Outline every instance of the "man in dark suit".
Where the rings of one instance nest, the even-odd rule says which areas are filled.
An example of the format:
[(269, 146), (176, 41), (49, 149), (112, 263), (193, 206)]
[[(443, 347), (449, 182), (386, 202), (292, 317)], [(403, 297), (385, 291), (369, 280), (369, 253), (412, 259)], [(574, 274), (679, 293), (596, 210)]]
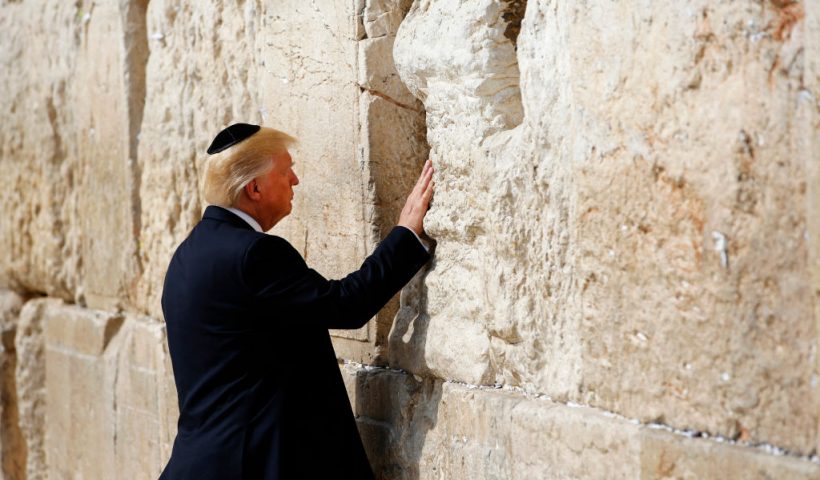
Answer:
[(430, 256), (419, 237), (434, 188), (432, 164), (428, 161), (401, 214), (399, 222), (357, 270), (340, 280), (328, 280), (307, 266), (300, 254), (283, 238), (264, 233), (290, 212), (294, 186), (299, 184), (287, 149), (294, 139), (276, 130), (238, 123), (223, 130), (212, 143), (204, 177), (204, 196), (211, 205), (174, 254), (165, 277), (162, 304), (180, 409), (177, 435), (170, 459), (160, 478), (169, 480), (242, 479), (370, 479), (374, 477), (360, 438), (327, 329), (360, 328), (421, 269)]

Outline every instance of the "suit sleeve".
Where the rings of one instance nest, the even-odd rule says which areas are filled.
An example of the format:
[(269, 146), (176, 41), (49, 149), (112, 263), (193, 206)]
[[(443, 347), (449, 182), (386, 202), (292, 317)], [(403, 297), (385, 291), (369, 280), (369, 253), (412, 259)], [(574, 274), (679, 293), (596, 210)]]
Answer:
[(290, 321), (305, 321), (320, 322), (325, 328), (342, 329), (355, 329), (363, 326), (408, 282), (429, 259), (430, 255), (408, 229), (396, 226), (356, 271), (339, 280), (328, 280), (307, 265), (299, 253), (284, 239), (274, 236), (266, 236), (255, 241), (246, 252), (244, 263), (245, 278), (257, 308), (269, 310), (273, 316)]

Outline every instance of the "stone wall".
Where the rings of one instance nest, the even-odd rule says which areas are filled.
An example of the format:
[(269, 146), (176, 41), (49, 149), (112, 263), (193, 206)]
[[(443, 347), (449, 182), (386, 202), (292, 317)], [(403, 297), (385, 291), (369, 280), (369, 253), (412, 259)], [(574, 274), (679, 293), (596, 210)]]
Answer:
[(425, 225), (437, 244), (434, 260), (362, 330), (333, 332), (336, 351), (371, 462), (380, 478), (820, 478), (820, 392), (817, 387), (820, 289), (820, 2), (784, 0), (662, 2), (522, 0), (255, 0), (183, 2), (168, 0), (0, 0), (0, 116), (0, 330), (0, 478), (156, 478), (168, 457), (179, 413), (158, 299), (170, 254), (202, 215), (198, 176), (212, 135), (230, 122), (248, 121), (286, 130), (301, 140), (293, 152), (299, 178), (293, 214), (275, 227), (321, 274), (337, 278), (356, 268), (393, 224), (426, 157), (437, 167), (437, 192)]

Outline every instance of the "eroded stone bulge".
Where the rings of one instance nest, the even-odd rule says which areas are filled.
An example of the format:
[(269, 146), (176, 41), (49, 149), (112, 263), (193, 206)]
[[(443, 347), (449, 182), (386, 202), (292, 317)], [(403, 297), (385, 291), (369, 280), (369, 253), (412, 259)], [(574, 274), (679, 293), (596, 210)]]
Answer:
[(514, 44), (505, 21), (515, 9), (506, 2), (416, 2), (399, 30), (394, 53), (401, 77), (425, 105), (431, 154), (438, 169), (439, 186), (429, 225), (439, 244), (435, 267), (426, 278), (428, 315), (423, 360), (410, 365), (471, 383), (508, 383), (639, 418), (756, 441), (769, 441), (809, 453), (817, 436), (816, 405), (799, 399), (812, 397), (816, 342), (806, 228), (813, 221), (806, 209), (806, 163), (814, 154), (800, 146), (800, 124), (794, 121), (804, 86), (802, 15), (776, 3), (659, 5), (624, 2), (530, 2)]

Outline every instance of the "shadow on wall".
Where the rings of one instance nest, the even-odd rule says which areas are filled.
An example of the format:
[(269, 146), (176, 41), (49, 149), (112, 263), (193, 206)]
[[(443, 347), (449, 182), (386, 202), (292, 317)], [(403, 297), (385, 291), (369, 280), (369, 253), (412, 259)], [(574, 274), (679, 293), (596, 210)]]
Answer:
[[(366, 367), (356, 372), (356, 392), (355, 411), (363, 441), (376, 478), (383, 479), (419, 480), (420, 476), (420, 462), (427, 434), (436, 424), (442, 392), (442, 380), (431, 377), (423, 377), (396, 370)], [(429, 270), (435, 268), (435, 256), (429, 265), (418, 274), (401, 293), (401, 305), (390, 335), (391, 360), (407, 352), (415, 364), (412, 370), (422, 372), (426, 371), (423, 361), (429, 318), (427, 314), (427, 298), (424, 278)]]

